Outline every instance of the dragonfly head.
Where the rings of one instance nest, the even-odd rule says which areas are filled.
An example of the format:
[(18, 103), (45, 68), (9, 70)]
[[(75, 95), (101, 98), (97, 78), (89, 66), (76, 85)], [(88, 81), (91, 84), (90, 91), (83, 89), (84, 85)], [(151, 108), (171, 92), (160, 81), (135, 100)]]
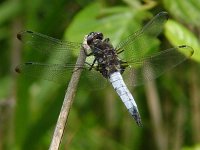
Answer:
[(87, 43), (90, 47), (90, 45), (94, 45), (94, 44), (98, 43), (98, 42), (103, 40), (103, 34), (100, 32), (93, 32), (89, 33), (89, 35), (87, 37)]

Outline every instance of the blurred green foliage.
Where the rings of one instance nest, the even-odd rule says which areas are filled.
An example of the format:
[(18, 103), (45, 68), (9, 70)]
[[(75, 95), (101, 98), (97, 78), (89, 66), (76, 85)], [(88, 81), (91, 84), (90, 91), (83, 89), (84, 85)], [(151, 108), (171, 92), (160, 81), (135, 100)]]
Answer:
[[(200, 17), (200, 0), (143, 0), (111, 0), (107, 1), (71, 0), (37, 0), (33, 1), (29, 0), (1, 0), (0, 3), (0, 75), (0, 149), (6, 150), (41, 149), (48, 149), (59, 113), (67, 86), (65, 82), (61, 85), (42, 80), (34, 79), (29, 79), (16, 75), (14, 69), (17, 64), (28, 61), (32, 61), (33, 57), (43, 59), (34, 50), (22, 45), (16, 38), (17, 32), (27, 29), (43, 33), (56, 38), (77, 42), (81, 42), (84, 36), (92, 31), (100, 31), (104, 33), (105, 37), (109, 37), (114, 45), (131, 33), (135, 32), (156, 14), (161, 11), (166, 11), (170, 14), (170, 19), (165, 26), (165, 30), (159, 38), (159, 42), (154, 42), (150, 39), (146, 42), (153, 48), (167, 49), (167, 48), (185, 44), (193, 47), (195, 52), (191, 59), (178, 67), (159, 78), (153, 86), (158, 97), (156, 105), (151, 98), (151, 93), (146, 85), (131, 90), (138, 104), (144, 124), (143, 128), (137, 127), (135, 123), (118, 97), (114, 90), (110, 87), (96, 91), (87, 90), (87, 80), (81, 81), (70, 114), (65, 134), (63, 138), (61, 149), (69, 149), (73, 150), (86, 149), (111, 149), (115, 150), (142, 149), (157, 149), (161, 150), (172, 149), (195, 149), (195, 147), (200, 141), (200, 82), (199, 78), (200, 74), (200, 43), (199, 39), (200, 35), (199, 23)], [(79, 51), (73, 51), (74, 55), (73, 60), (75, 60)]]

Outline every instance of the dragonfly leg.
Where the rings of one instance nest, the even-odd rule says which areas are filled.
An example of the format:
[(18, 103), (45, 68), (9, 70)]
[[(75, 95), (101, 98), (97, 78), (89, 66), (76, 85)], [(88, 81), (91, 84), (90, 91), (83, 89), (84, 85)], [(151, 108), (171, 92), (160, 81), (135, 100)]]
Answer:
[(92, 70), (93, 67), (96, 61), (96, 58), (95, 58), (92, 64), (93, 65), (90, 65), (89, 71)]
[(117, 54), (119, 54), (125, 51), (123, 50), (119, 50), (121, 51), (117, 51)]
[(128, 67), (129, 66), (127, 62), (125, 61), (120, 60), (121, 69), (120, 71), (121, 75), (125, 70), (127, 66)]
[(91, 64), (87, 62), (84, 63), (87, 64), (90, 68), (91, 66)]
[(109, 38), (105, 38), (103, 42), (109, 43), (108, 42), (111, 40)]

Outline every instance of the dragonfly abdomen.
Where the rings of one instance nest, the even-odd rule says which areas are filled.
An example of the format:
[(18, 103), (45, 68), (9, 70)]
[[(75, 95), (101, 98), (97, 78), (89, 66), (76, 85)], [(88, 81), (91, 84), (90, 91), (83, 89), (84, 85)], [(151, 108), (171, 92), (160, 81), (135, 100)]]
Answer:
[(125, 84), (121, 75), (120, 72), (115, 72), (110, 75), (109, 80), (117, 93), (128, 110), (135, 120), (138, 125), (141, 126), (142, 126), (140, 115), (137, 107), (137, 104), (136, 104), (134, 99), (132, 95)]

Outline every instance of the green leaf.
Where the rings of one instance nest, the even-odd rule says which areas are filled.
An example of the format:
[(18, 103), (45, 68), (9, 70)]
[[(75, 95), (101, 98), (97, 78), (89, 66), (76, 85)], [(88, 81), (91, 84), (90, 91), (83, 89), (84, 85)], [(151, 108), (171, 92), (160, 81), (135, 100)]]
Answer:
[(182, 150), (199, 150), (200, 148), (200, 144), (197, 144), (197, 145), (189, 147), (187, 146), (188, 147), (183, 147)]
[[(98, 3), (93, 3), (87, 7), (77, 15), (75, 17), (73, 21), (66, 31), (65, 34), (65, 40), (76, 41), (82, 42), (85, 35), (93, 31), (105, 33), (104, 34), (105, 37), (109, 37), (112, 42), (114, 46), (118, 43), (125, 34), (127, 35), (131, 33), (130, 30), (130, 24), (132, 29), (137, 29), (138, 25), (141, 21), (141, 14), (140, 17), (140, 21), (139, 21), (135, 19), (136, 15), (139, 15), (139, 10), (134, 10), (129, 7), (116, 7), (104, 8)], [(144, 14), (143, 18), (147, 16), (145, 15)], [(142, 13), (141, 10), (140, 13)]]
[(170, 42), (171, 44), (175, 46), (182, 45), (187, 45), (193, 48), (194, 49), (194, 53), (191, 58), (194, 60), (199, 61), (200, 63), (200, 44), (197, 38), (195, 35), (182, 25), (177, 22), (173, 20), (169, 20), (165, 25), (165, 34), (167, 38)]
[(183, 21), (188, 24), (192, 24), (198, 26), (200, 26), (199, 22), (200, 18), (200, 12), (199, 14), (200, 6), (200, 1), (198, 0), (175, 0), (177, 1), (171, 0), (163, 0), (164, 5), (165, 7), (170, 13), (172, 15), (176, 18)]
[[(102, 32), (108, 36), (114, 39), (117, 39), (123, 32), (124, 27), (126, 27), (127, 23), (131, 20), (132, 16), (132, 15), (128, 7), (117, 7), (109, 8), (109, 11), (105, 9), (98, 3), (93, 3), (87, 7), (76, 16), (74, 20), (69, 27), (65, 34), (65, 37), (73, 41), (78, 41), (82, 42), (84, 35), (89, 33), (93, 31), (97, 31)], [(115, 35), (112, 34), (116, 31), (117, 31)], [(100, 11), (95, 11), (95, 10), (99, 10)]]

